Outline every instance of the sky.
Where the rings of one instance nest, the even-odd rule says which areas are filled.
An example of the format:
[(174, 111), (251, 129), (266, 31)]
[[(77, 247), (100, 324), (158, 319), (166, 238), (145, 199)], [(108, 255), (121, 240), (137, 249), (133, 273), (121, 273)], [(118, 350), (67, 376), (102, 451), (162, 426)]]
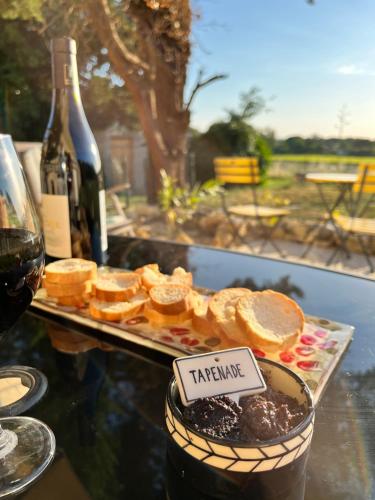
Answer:
[(225, 109), (237, 107), (239, 94), (254, 86), (259, 87), (270, 109), (255, 118), (254, 124), (261, 129), (271, 128), (279, 139), (295, 135), (308, 136), (337, 137), (339, 133), (337, 128), (339, 111), (344, 107), (346, 124), (343, 130), (343, 136), (375, 139), (375, 0), (315, 0), (315, 5), (310, 5), (304, 0), (192, 0), (193, 11), (200, 17), (194, 21), (192, 37), (193, 49), (188, 75), (187, 96), (196, 79), (199, 69), (203, 68), (207, 76), (218, 73), (225, 73), (229, 77), (201, 90), (192, 104), (192, 126), (203, 131), (213, 122), (225, 118)]

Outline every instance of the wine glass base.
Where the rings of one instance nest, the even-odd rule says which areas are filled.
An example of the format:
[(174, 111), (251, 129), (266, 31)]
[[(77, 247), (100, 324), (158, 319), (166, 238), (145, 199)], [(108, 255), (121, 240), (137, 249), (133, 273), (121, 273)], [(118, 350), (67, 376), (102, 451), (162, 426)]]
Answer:
[(16, 416), (25, 412), (33, 406), (42, 398), (46, 391), (48, 386), (47, 378), (41, 372), (34, 368), (23, 366), (8, 366), (0, 368), (0, 417)]
[(0, 423), (6, 435), (0, 434), (0, 454), (2, 449), (4, 450), (0, 462), (0, 498), (18, 494), (27, 488), (39, 477), (52, 461), (55, 453), (55, 438), (48, 426), (40, 421), (30, 417), (8, 417), (0, 419)]

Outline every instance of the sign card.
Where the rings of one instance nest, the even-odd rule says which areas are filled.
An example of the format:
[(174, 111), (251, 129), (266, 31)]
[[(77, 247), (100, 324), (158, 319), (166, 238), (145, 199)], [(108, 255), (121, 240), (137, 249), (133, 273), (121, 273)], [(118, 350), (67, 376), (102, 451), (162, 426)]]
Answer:
[(256, 360), (250, 348), (243, 347), (178, 358), (173, 361), (173, 368), (183, 405), (187, 406), (199, 398), (226, 395), (238, 402), (239, 397), (259, 393), (266, 391), (266, 385)]

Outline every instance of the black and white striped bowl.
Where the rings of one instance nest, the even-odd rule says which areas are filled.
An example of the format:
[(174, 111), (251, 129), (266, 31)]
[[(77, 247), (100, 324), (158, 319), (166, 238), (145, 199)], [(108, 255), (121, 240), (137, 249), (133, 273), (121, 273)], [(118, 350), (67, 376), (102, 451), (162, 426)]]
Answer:
[(233, 441), (216, 439), (205, 435), (196, 431), (184, 421), (178, 405), (179, 399), (178, 389), (174, 376), (169, 384), (166, 401), (166, 424), (171, 437), (178, 445), (197, 460), (213, 467), (234, 472), (252, 473), (269, 471), (281, 468), (293, 462), (307, 452), (312, 438), (314, 421), (314, 410), (310, 390), (302, 379), (291, 370), (273, 361), (264, 359), (257, 359), (259, 364), (266, 374), (270, 383), (273, 388), (291, 396), (306, 407), (306, 416), (303, 421), (285, 436), (263, 442), (241, 443), (234, 443)]

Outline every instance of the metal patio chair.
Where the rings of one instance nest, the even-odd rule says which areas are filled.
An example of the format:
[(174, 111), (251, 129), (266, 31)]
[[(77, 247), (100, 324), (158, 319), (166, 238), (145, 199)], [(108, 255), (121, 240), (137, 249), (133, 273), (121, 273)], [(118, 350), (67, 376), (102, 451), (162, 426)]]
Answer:
[[(237, 218), (254, 219), (261, 229), (263, 234), (263, 239), (259, 251), (260, 254), (269, 242), (282, 258), (284, 256), (283, 252), (272, 238), (274, 232), (286, 216), (290, 215), (291, 211), (288, 209), (271, 207), (259, 205), (258, 201), (257, 190), (261, 180), (261, 172), (258, 158), (254, 157), (216, 157), (214, 161), (216, 179), (220, 181), (224, 184), (245, 185), (250, 185), (252, 196), (252, 204), (229, 206), (227, 205), (226, 194), (225, 190), (222, 191), (222, 207), (231, 225), (233, 232), (233, 237), (232, 244), (237, 238), (251, 249), (251, 245), (245, 241), (240, 232), (242, 225), (235, 222)], [(272, 220), (276, 221), (272, 224)]]
[(366, 213), (373, 204), (375, 200), (375, 164), (364, 164), (359, 166), (357, 180), (353, 187), (349, 206), (351, 207), (349, 215), (343, 215), (339, 214), (335, 215), (335, 221), (341, 232), (342, 236), (340, 239), (340, 243), (333, 252), (326, 264), (331, 264), (340, 250), (344, 250), (350, 254), (347, 248), (346, 243), (350, 236), (355, 236), (360, 246), (368, 264), (371, 273), (375, 271), (370, 254), (366, 245), (366, 238), (370, 243), (375, 237), (375, 218), (365, 218)]

